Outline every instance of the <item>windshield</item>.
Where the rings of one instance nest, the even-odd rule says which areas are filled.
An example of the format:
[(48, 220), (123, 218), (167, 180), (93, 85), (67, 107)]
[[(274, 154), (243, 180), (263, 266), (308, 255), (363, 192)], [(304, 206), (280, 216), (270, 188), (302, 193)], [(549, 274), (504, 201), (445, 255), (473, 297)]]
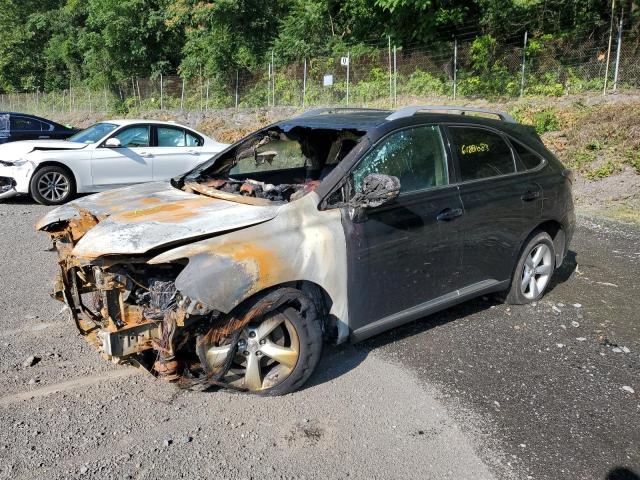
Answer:
[(109, 123), (97, 123), (86, 129), (79, 132), (68, 138), (68, 141), (75, 142), (75, 143), (92, 144), (97, 142), (109, 133), (118, 127), (117, 125)]
[(320, 184), (353, 148), (358, 143), (364, 132), (348, 129), (318, 129), (306, 127), (298, 127), (285, 131), (278, 124), (258, 132), (244, 139), (231, 148), (188, 173), (183, 178), (185, 189), (205, 195), (240, 201), (238, 197), (257, 202), (261, 200), (287, 202), (295, 200), (312, 191)]

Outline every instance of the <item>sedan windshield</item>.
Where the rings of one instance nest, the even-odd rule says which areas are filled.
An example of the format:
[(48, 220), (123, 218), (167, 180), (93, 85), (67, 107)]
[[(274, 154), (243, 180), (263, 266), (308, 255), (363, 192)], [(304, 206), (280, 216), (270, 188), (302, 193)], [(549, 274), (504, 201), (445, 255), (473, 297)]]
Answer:
[(79, 132), (68, 138), (68, 141), (86, 144), (92, 144), (97, 142), (113, 130), (117, 128), (117, 125), (109, 123), (97, 123), (86, 129)]

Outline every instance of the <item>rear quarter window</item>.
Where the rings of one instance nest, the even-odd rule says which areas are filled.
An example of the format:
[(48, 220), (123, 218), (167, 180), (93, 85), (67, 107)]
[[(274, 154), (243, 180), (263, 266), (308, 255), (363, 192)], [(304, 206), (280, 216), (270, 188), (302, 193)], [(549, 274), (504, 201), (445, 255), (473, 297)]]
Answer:
[(511, 149), (502, 136), (484, 128), (470, 127), (449, 127), (448, 131), (452, 151), (457, 161), (461, 181), (467, 181), (488, 178), (510, 174), (516, 172), (513, 154)]
[(510, 140), (518, 157), (521, 163), (519, 169), (526, 170), (531, 170), (536, 168), (540, 166), (544, 161), (542, 157), (528, 148), (518, 142), (514, 140)]

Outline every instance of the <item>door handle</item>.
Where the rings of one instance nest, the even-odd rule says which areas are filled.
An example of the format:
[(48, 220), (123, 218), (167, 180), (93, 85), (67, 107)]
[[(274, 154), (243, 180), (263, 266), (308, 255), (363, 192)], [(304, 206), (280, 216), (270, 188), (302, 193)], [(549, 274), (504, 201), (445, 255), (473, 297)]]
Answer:
[(520, 198), (524, 201), (532, 201), (540, 197), (542, 195), (541, 194), (540, 190), (528, 190), (528, 191), (524, 193)]
[(151, 153), (147, 152), (139, 152), (139, 155), (142, 157), (148, 158), (154, 156)]
[(199, 153), (198, 151), (192, 150), (188, 150), (187, 153), (193, 155), (198, 155)]
[(460, 208), (453, 209), (449, 208), (446, 208), (437, 215), (436, 219), (439, 221), (449, 221), (454, 219), (463, 215), (463, 210)]

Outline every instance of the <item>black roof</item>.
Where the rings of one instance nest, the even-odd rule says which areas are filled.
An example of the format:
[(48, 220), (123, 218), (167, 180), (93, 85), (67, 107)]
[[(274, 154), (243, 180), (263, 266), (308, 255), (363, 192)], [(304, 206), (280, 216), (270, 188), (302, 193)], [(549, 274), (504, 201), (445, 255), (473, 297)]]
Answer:
[(512, 125), (519, 131), (522, 125), (476, 115), (470, 115), (428, 112), (415, 114), (393, 120), (387, 120), (387, 117), (394, 112), (390, 110), (369, 110), (365, 109), (342, 111), (309, 112), (300, 116), (275, 123), (286, 131), (296, 127), (336, 129), (353, 129), (363, 131), (369, 131), (376, 127), (392, 122), (396, 124), (432, 123), (462, 123), (483, 125), (495, 128), (509, 130)]

